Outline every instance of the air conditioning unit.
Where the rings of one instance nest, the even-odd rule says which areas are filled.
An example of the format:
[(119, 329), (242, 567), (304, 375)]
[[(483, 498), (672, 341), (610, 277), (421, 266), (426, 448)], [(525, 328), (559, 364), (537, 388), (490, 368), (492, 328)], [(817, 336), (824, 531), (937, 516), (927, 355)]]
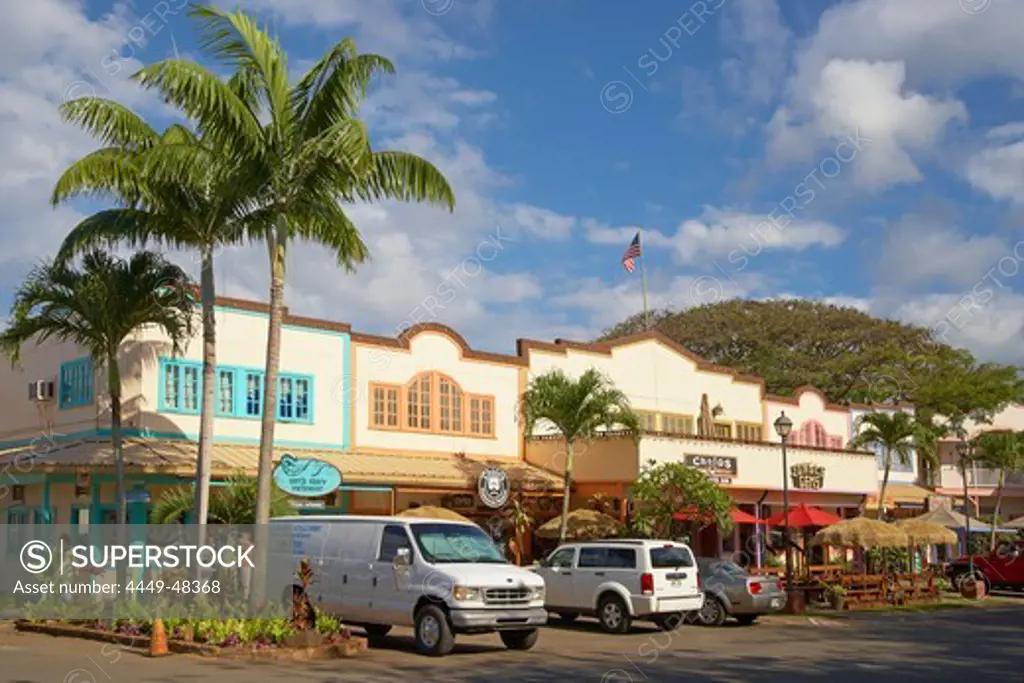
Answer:
[(51, 380), (37, 380), (29, 383), (28, 387), (29, 391), (29, 400), (33, 402), (42, 402), (53, 401), (55, 394), (55, 382)]

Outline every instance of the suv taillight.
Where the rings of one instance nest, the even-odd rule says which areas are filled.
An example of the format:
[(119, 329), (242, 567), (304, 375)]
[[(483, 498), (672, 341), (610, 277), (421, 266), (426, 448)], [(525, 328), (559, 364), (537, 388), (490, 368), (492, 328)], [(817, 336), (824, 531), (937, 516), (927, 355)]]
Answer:
[(760, 593), (762, 589), (762, 584), (758, 581), (754, 581), (750, 580), (752, 581), (748, 581), (748, 592), (752, 595), (756, 595)]
[(701, 574), (699, 570), (697, 570), (696, 574), (698, 591), (702, 591), (702, 578)]
[(643, 573), (640, 578), (641, 580), (641, 590), (644, 595), (653, 595), (654, 591), (654, 578), (652, 574), (648, 573)]

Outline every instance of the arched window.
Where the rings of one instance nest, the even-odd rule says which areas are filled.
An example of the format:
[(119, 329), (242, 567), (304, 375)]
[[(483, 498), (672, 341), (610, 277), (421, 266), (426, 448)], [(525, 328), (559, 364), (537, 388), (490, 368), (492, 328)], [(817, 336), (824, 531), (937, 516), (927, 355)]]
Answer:
[(800, 432), (799, 441), (800, 445), (824, 448), (828, 446), (829, 442), (827, 433), (823, 426), (815, 420), (808, 420), (803, 423), (799, 431)]
[(446, 376), (438, 375), (439, 417), (439, 429), (443, 432), (462, 433), (462, 422), (463, 392), (455, 381)]
[(429, 430), (431, 425), (432, 381), (431, 374), (427, 373), (417, 376), (407, 387), (406, 414), (407, 428), (415, 430)]

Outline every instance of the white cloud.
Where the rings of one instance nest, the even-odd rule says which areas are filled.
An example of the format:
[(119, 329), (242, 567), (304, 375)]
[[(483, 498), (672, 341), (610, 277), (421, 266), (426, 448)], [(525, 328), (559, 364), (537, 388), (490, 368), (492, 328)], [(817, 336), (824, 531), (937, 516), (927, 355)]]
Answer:
[(568, 239), (578, 222), (575, 217), (562, 215), (548, 209), (521, 203), (517, 203), (506, 207), (505, 212), (509, 220), (529, 233), (541, 239), (550, 240)]
[[(906, 68), (902, 62), (875, 62), (834, 59), (825, 64), (814, 81), (787, 106), (779, 109), (769, 126), (768, 158), (776, 163), (807, 159), (811, 153), (824, 146), (834, 145), (855, 134), (868, 140), (852, 161), (856, 184), (868, 190), (879, 190), (892, 185), (922, 180), (913, 155), (929, 153), (941, 137), (948, 124), (954, 121), (967, 121), (967, 110), (959, 100), (931, 97), (905, 90)], [(850, 156), (855, 150), (846, 150), (843, 154)]]
[(966, 161), (965, 174), (970, 183), (995, 199), (1024, 204), (1024, 122), (1015, 122), (992, 129), (986, 134), (990, 144), (976, 152)]
[(656, 233), (657, 237), (649, 242), (673, 247), (676, 261), (686, 264), (697, 263), (708, 257), (714, 258), (726, 256), (742, 251), (751, 256), (758, 254), (763, 250), (782, 250), (801, 251), (812, 246), (835, 247), (844, 241), (844, 233), (840, 228), (828, 222), (796, 218), (786, 223), (788, 217), (783, 215), (777, 224), (768, 214), (755, 214), (706, 206), (700, 217), (681, 222), (674, 235), (666, 236)]
[[(0, 252), (0, 288), (13, 289), (35, 261), (52, 255), (65, 234), (84, 216), (68, 205), (52, 210), (48, 198), (55, 182), (66, 166), (95, 148), (95, 142), (77, 128), (62, 121), (57, 109), (66, 99), (94, 95), (113, 98), (147, 115), (166, 111), (157, 99), (131, 82), (127, 77), (142, 65), (133, 55), (152, 45), (156, 36), (170, 35), (166, 25), (150, 14), (144, 23), (119, 4), (108, 13), (90, 20), (80, 3), (73, 0), (38, 0), (28, 3), (15, 3), (5, 9), (5, 20), (0, 23), (0, 147), (0, 222), (3, 226), (4, 248)], [(175, 3), (171, 4), (164, 18), (172, 19)]]
[(720, 31), (723, 45), (737, 54), (721, 63), (721, 73), (726, 83), (735, 94), (761, 104), (767, 103), (775, 98), (786, 71), (789, 44), (791, 33), (782, 20), (780, 9), (776, 0), (735, 0), (723, 15)]
[(902, 62), (906, 65), (909, 88), (956, 86), (978, 77), (997, 75), (1024, 78), (1024, 43), (1020, 39), (1019, 27), (1024, 24), (1024, 4), (1014, 0), (993, 0), (987, 10), (975, 15), (967, 14), (957, 2), (936, 2), (932, 0), (856, 0), (832, 6), (822, 13), (816, 33), (807, 40), (797, 59), (797, 70), (792, 86), (792, 95), (799, 100), (813, 92), (820, 73), (834, 59)]
[(968, 234), (951, 224), (948, 217), (911, 214), (903, 217), (887, 230), (881, 248), (876, 250), (881, 255), (877, 265), (879, 283), (885, 287), (896, 287), (902, 292), (913, 286), (951, 284), (960, 287), (968, 287), (979, 281), (1004, 256), (1013, 251), (997, 236)]
[[(398, 0), (375, 0), (368, 2), (361, 0), (244, 0), (248, 6), (264, 12), (270, 12), (275, 19), (294, 26), (314, 26), (333, 36), (341, 28), (356, 36), (358, 49), (362, 52), (375, 52), (393, 59), (405, 57), (444, 59), (456, 59), (474, 56), (476, 51), (454, 40), (443, 30), (440, 18), (431, 14), (418, 2), (402, 2)], [(487, 22), (492, 5), (488, 0), (456, 1), (451, 10), (444, 15), (445, 22), (453, 22), (465, 19), (476, 25)]]
[(462, 87), (454, 78), (434, 76), (422, 71), (401, 71), (395, 76), (387, 79), (373, 91), (362, 107), (361, 114), (372, 130), (387, 132), (400, 131), (404, 133), (419, 130), (452, 130), (469, 121), (481, 124), (486, 123), (492, 115), (485, 110), (497, 100), (495, 92)]
[(982, 360), (1024, 365), (1024, 299), (1024, 295), (1005, 290), (997, 292), (984, 304), (978, 299), (962, 294), (931, 294), (907, 300), (888, 310), (895, 318), (932, 329), (938, 338), (955, 346), (961, 346), (970, 349), (974, 355)]

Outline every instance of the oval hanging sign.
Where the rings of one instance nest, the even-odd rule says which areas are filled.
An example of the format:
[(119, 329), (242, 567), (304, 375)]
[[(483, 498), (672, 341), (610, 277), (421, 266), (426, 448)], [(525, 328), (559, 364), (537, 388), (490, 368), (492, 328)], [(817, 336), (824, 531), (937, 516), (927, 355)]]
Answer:
[(284, 492), (292, 496), (309, 497), (318, 497), (328, 495), (341, 487), (342, 475), (338, 469), (329, 463), (316, 459), (296, 458), (290, 454), (284, 454), (275, 468), (273, 474), (274, 483)]

